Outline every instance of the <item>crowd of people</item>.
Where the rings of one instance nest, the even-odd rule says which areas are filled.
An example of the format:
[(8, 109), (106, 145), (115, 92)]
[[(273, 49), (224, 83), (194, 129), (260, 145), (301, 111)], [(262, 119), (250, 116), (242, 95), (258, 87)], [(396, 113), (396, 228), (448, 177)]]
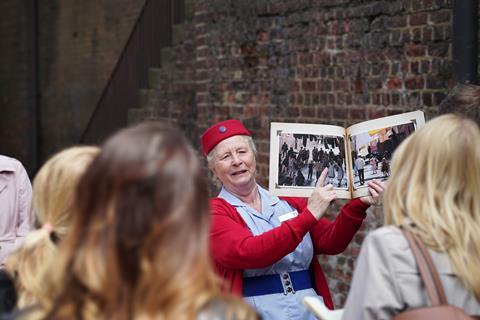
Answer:
[[(306, 146), (308, 139), (296, 138), (293, 146), (284, 141), (280, 147), (279, 160), (278, 180), (280, 185), (287, 186), (315, 186), (323, 170), (327, 167), (327, 178), (324, 182), (332, 184), (339, 188), (347, 187), (347, 180), (345, 174), (346, 168), (344, 146), (342, 139), (338, 137), (316, 136), (312, 136), (312, 142)], [(301, 135), (305, 137), (310, 135)]]
[(357, 187), (364, 186), (366, 181), (373, 179), (386, 179), (390, 174), (390, 161), (386, 157), (382, 157), (380, 162), (375, 155), (368, 155), (365, 157), (357, 155), (359, 156), (353, 157), (354, 182), (354, 186)]
[[(476, 273), (480, 260), (480, 127), (471, 120), (452, 114), (437, 117), (403, 141), (393, 155), (388, 186), (378, 178), (366, 182), (370, 195), (348, 201), (332, 221), (324, 217), (336, 197), (330, 171), (332, 159), (327, 153), (328, 166), (317, 152), (310, 172), (310, 161), (300, 158), (308, 170), (307, 181), (316, 175), (316, 186), (310, 198), (276, 197), (257, 184), (257, 151), (250, 132), (239, 120), (217, 122), (201, 135), (202, 150), (212, 175), (223, 186), (218, 195), (209, 200), (205, 175), (199, 156), (181, 132), (157, 123), (143, 123), (117, 132), (100, 147), (74, 147), (61, 151), (46, 162), (35, 177), (32, 190), (26, 172), (17, 160), (0, 156), (0, 248), (2, 267), (0, 271), (0, 306), (7, 319), (253, 319), (275, 320), (290, 319), (306, 320), (315, 318), (302, 304), (304, 297), (315, 296), (331, 310), (334, 306), (325, 275), (316, 256), (320, 254), (338, 254), (345, 250), (365, 219), (368, 207), (384, 205), (386, 225), (369, 233), (362, 245), (342, 319), (389, 319), (409, 309), (429, 306), (428, 296), (423, 287), (414, 257), (402, 232), (406, 229), (426, 245), (437, 269), (449, 304), (470, 315), (480, 315), (480, 279)], [(289, 148), (283, 156), (298, 161), (298, 156), (288, 156)], [(379, 170), (378, 163), (370, 163), (372, 169)]]

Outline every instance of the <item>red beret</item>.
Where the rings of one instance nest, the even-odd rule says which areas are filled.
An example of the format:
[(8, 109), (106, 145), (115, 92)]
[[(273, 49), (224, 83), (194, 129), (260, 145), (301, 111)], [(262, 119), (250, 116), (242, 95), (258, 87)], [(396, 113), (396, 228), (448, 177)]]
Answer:
[(238, 135), (244, 135), (251, 136), (250, 132), (246, 129), (240, 121), (231, 119), (220, 122), (212, 126), (206, 130), (203, 134), (201, 138), (201, 142), (203, 149), (204, 154), (207, 155), (217, 144), (226, 139), (233, 136)]

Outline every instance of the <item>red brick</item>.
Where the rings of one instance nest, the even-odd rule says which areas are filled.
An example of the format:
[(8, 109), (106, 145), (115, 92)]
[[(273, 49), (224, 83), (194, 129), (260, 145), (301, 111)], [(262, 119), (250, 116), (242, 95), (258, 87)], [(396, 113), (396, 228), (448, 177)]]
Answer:
[(387, 79), (387, 89), (390, 90), (396, 90), (401, 89), (401, 84), (402, 86), (401, 79), (398, 77), (394, 77)]
[(332, 85), (331, 81), (327, 80), (319, 80), (318, 83), (318, 90), (321, 91), (331, 91), (332, 89)]
[(300, 81), (293, 81), (291, 82), (290, 91), (296, 92), (300, 91), (300, 87), (301, 87)]
[(405, 82), (405, 87), (410, 90), (423, 89), (425, 85), (425, 80), (424, 82), (423, 76), (414, 76), (416, 77), (411, 77), (406, 79)]
[(430, 56), (433, 56), (444, 57), (448, 56), (449, 51), (451, 44), (443, 42), (439, 43), (429, 43), (428, 46), (428, 52)]
[(407, 48), (405, 49), (407, 56), (412, 57), (425, 56), (426, 54), (426, 48), (428, 48), (424, 45), (419, 45), (411, 44), (405, 47)]
[(319, 107), (321, 108), (316, 108), (317, 116), (318, 118), (323, 119), (331, 119), (332, 117), (332, 108), (330, 107)]
[(315, 91), (316, 89), (316, 82), (314, 81), (302, 81), (301, 87), (303, 91)]
[(367, 109), (368, 119), (373, 119), (380, 118), (386, 116), (386, 110), (385, 108), (377, 107), (370, 107)]
[(300, 110), (300, 114), (302, 117), (306, 117), (313, 118), (315, 117), (315, 108), (311, 107), (302, 107)]
[(347, 119), (348, 117), (348, 110), (347, 110), (344, 108), (337, 107), (333, 107), (332, 110), (333, 114), (332, 115), (334, 119)]
[(406, 26), (407, 24), (407, 17), (405, 16), (393, 16), (386, 20), (386, 26), (389, 28), (402, 28)]
[(420, 13), (411, 14), (409, 17), (409, 21), (411, 26), (415, 26), (422, 25), (426, 24), (428, 19), (428, 14), (424, 12), (420, 12)]
[(359, 121), (367, 119), (366, 118), (366, 109), (364, 108), (353, 108), (349, 110), (350, 118), (351, 119), (355, 121)]
[(296, 107), (289, 107), (287, 111), (287, 115), (291, 117), (298, 117), (300, 114), (300, 108)]
[(349, 84), (347, 80), (335, 80), (333, 85), (333, 89), (337, 91), (347, 91), (349, 87)]
[(410, 64), (410, 73), (415, 74), (419, 74), (420, 72), (420, 62), (418, 61), (412, 61)]
[(428, 75), (426, 84), (428, 89), (444, 89), (449, 87), (449, 79), (450, 78), (445, 75)]
[(452, 13), (451, 15), (451, 10), (445, 9), (443, 10), (435, 11), (430, 13), (430, 19), (431, 23), (435, 24), (436, 23), (449, 23), (451, 19)]

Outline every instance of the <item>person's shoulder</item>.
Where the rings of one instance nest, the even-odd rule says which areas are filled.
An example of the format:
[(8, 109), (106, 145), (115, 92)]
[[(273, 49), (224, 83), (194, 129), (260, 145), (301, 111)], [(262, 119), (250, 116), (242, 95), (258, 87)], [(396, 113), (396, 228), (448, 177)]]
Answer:
[(370, 232), (366, 237), (372, 239), (376, 240), (387, 239), (391, 239), (395, 240), (399, 238), (403, 238), (403, 233), (402, 235), (401, 229), (396, 226), (391, 225), (387, 225), (376, 229)]
[(401, 250), (403, 251), (408, 245), (408, 244), (402, 233), (401, 229), (396, 226), (391, 225), (387, 225), (374, 230), (368, 233), (364, 241), (366, 246), (382, 248), (393, 253), (394, 251)]
[(20, 161), (14, 158), (3, 155), (0, 155), (0, 171), (15, 171), (23, 168), (23, 166)]
[(228, 203), (225, 199), (219, 197), (215, 197), (210, 199), (210, 203), (211, 213), (215, 215), (226, 215), (230, 213), (235, 210), (232, 205)]
[(209, 201), (211, 206), (224, 206), (228, 205), (228, 202), (222, 198), (218, 197), (213, 197), (215, 198), (210, 198), (210, 200)]

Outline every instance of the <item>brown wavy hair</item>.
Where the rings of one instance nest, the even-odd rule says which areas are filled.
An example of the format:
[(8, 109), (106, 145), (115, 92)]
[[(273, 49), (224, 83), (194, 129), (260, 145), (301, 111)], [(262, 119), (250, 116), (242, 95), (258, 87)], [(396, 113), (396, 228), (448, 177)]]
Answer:
[[(208, 250), (209, 213), (207, 187), (196, 154), (181, 132), (167, 128), (157, 123), (145, 123), (121, 131), (106, 141), (99, 155), (87, 170), (80, 182), (75, 203), (76, 213), (70, 233), (66, 239), (57, 263), (45, 282), (49, 293), (41, 303), (44, 319), (193, 319), (208, 304), (221, 296), (217, 280), (213, 272)], [(251, 311), (238, 301), (237, 318), (251, 319)]]

